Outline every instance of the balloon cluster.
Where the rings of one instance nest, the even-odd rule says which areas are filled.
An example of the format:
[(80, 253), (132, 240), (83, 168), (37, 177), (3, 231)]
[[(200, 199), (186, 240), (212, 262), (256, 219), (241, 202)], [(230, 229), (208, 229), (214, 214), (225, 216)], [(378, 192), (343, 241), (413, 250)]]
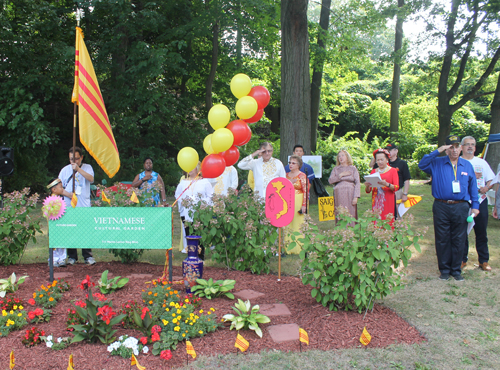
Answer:
[[(208, 114), (208, 120), (211, 127), (215, 130), (213, 134), (207, 135), (203, 143), (203, 147), (207, 155), (202, 162), (201, 169), (203, 178), (215, 178), (221, 175), (227, 166), (235, 164), (239, 158), (238, 146), (244, 145), (250, 141), (252, 134), (249, 124), (256, 123), (262, 118), (265, 107), (269, 104), (270, 98), (269, 91), (263, 86), (252, 87), (251, 79), (246, 74), (237, 74), (232, 79), (230, 85), (231, 92), (238, 100), (235, 107), (236, 114), (239, 119), (230, 122), (231, 116), (229, 109), (223, 104), (213, 105)], [(189, 172), (196, 168), (199, 158), (198, 154), (192, 147), (185, 147), (179, 151), (177, 158), (178, 164), (184, 171)]]

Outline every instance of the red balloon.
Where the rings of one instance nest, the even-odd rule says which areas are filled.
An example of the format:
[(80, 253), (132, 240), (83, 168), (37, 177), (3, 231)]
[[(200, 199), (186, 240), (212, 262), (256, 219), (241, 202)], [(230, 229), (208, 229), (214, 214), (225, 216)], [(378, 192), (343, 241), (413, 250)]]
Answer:
[(264, 109), (258, 109), (256, 114), (252, 117), (248, 119), (244, 120), (247, 123), (255, 123), (259, 121), (262, 117), (264, 112)]
[(202, 162), (201, 167), (202, 176), (205, 178), (215, 178), (221, 175), (225, 170), (226, 164), (224, 158), (219, 154), (211, 154), (206, 156)]
[(230, 166), (234, 164), (238, 161), (239, 157), (239, 150), (233, 145), (232, 147), (225, 151), (219, 154), (224, 158), (226, 165), (226, 166)]
[(251, 130), (250, 130), (247, 137), (242, 143), (241, 145), (243, 145), (247, 144), (250, 140), (252, 136), (252, 134)]
[(235, 120), (231, 122), (225, 127), (228, 129), (233, 133), (234, 139), (233, 145), (238, 146), (245, 144), (248, 140), (245, 142), (250, 133), (251, 136), (251, 131), (247, 123), (242, 120)]
[(258, 109), (262, 109), (266, 107), (269, 103), (270, 101), (270, 94), (268, 90), (263, 86), (257, 86), (253, 87), (248, 95), (252, 97), (256, 100), (258, 105)]

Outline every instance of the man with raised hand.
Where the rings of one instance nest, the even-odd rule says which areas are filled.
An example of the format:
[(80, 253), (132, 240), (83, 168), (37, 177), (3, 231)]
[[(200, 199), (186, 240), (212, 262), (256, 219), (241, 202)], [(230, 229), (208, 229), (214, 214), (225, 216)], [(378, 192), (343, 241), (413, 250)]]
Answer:
[[(238, 168), (245, 170), (253, 170), (255, 185), (254, 191), (261, 197), (265, 199), (267, 186), (272, 179), (279, 177), (286, 177), (286, 175), (282, 162), (277, 159), (272, 157), (273, 149), (272, 144), (268, 142), (263, 142), (257, 151), (246, 157), (238, 163)], [(259, 159), (254, 159), (259, 153), (262, 155)]]
[[(489, 264), (489, 256), (487, 232), (488, 218), (488, 202), (486, 194), (491, 188), (490, 184), (495, 176), (489, 165), (484, 159), (474, 156), (476, 148), (476, 141), (474, 137), (470, 136), (466, 136), (461, 140), (462, 149), (462, 158), (466, 159), (472, 164), (477, 182), (479, 205), (479, 214), (474, 219), (474, 229), (476, 240), (476, 249), (478, 257), (479, 267), (485, 271), (491, 271)], [(461, 267), (463, 268), (467, 265), (469, 246), (468, 237), (466, 236)]]
[[(461, 265), (464, 245), (467, 234), (467, 220), (471, 201), (472, 213), (475, 217), (479, 214), (478, 189), (473, 167), (470, 162), (460, 157), (461, 148), (460, 139), (457, 135), (450, 135), (445, 139), (445, 144), (431, 153), (424, 156), (418, 165), (421, 170), (432, 176), (432, 194), (435, 199), (433, 206), (433, 213), (435, 237), (435, 246), (441, 280), (448, 280), (451, 276), (457, 281), (463, 281), (464, 279), (461, 274)], [(442, 152), (446, 152), (447, 156), (439, 156)]]
[[(75, 180), (75, 191), (78, 201), (76, 207), (91, 207), (90, 194), (90, 186), (94, 179), (94, 172), (91, 165), (83, 163), (83, 156), (81, 148), (77, 147), (71, 147), (69, 150), (69, 158), (70, 164), (64, 167), (60, 172), (58, 178), (61, 179), (64, 190), (70, 194), (64, 194), (64, 199), (67, 206), (71, 207), (71, 197), (66, 196), (73, 193), (73, 176)], [(86, 264), (92, 265), (95, 264), (95, 260), (92, 255), (91, 249), (82, 249), (82, 254)], [(72, 265), (76, 263), (78, 259), (77, 250), (73, 248), (67, 249), (68, 263)]]

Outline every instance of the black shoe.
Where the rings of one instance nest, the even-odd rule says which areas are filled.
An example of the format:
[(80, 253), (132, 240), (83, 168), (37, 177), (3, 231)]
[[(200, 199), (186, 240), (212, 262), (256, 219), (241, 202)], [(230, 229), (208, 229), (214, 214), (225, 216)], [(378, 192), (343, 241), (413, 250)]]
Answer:
[(450, 277), (450, 275), (449, 274), (441, 273), (441, 275), (439, 277), (440, 280), (444, 280), (445, 281), (449, 279)]
[(460, 274), (459, 275), (455, 275), (452, 277), (456, 280), (454, 281), (463, 281), (465, 280), (463, 276)]

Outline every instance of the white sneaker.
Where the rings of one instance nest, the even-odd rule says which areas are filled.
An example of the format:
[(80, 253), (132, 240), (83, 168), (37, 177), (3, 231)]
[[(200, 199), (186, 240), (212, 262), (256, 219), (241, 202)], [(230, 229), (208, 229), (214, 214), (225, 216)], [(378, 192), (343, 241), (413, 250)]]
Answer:
[(85, 259), (85, 263), (89, 265), (94, 265), (96, 262), (94, 258), (92, 257), (88, 257), (90, 258)]
[(186, 249), (184, 249), (180, 252), (186, 254), (188, 253)]
[(68, 264), (73, 265), (76, 263), (76, 260), (72, 258), (68, 258), (67, 260)]

